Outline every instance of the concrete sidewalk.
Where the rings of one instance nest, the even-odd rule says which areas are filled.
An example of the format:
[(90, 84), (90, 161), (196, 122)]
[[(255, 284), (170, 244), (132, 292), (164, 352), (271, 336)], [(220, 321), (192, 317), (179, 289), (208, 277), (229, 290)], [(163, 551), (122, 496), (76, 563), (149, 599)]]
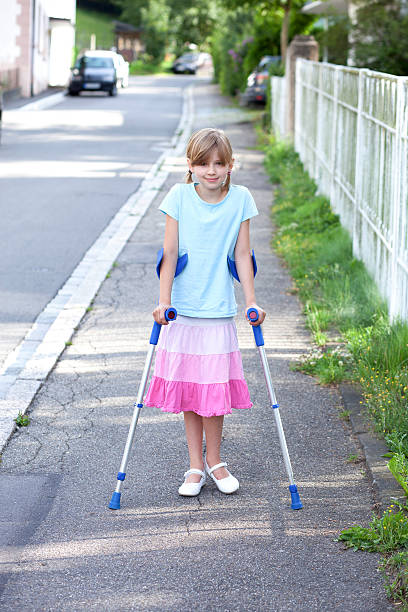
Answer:
[[(262, 328), (295, 475), (305, 509), (291, 511), (288, 485), (252, 332), (241, 315), (237, 317), (239, 339), (254, 408), (227, 416), (222, 453), (242, 485), (237, 495), (223, 496), (209, 481), (198, 498), (180, 498), (176, 491), (188, 466), (182, 415), (164, 414), (152, 408), (143, 409), (122, 495), (122, 510), (112, 512), (107, 507), (113, 491), (148, 343), (152, 309), (158, 290), (154, 260), (163, 238), (164, 216), (156, 210), (162, 196), (184, 175), (184, 159), (168, 160), (169, 179), (136, 230), (68, 348), (36, 398), (29, 413), (31, 424), (14, 435), (3, 454), (0, 475), (8, 485), (6, 496), (15, 506), (9, 522), (17, 525), (3, 561), (3, 587), (0, 609), (25, 611), (136, 610), (293, 611), (297, 610), (392, 611), (377, 571), (378, 556), (348, 551), (333, 540), (342, 528), (369, 520), (374, 499), (363, 467), (346, 462), (348, 456), (359, 452), (353, 437), (338, 415), (341, 400), (336, 389), (318, 387), (313, 379), (291, 371), (288, 364), (311, 345), (299, 304), (290, 291), (291, 280), (270, 248), (272, 189), (262, 165), (262, 155), (255, 147), (255, 134), (240, 110), (229, 108), (214, 86), (202, 84), (195, 87), (195, 129), (212, 124), (226, 129), (238, 158), (234, 182), (245, 185), (252, 191), (261, 214), (252, 222), (252, 241), (258, 261), (257, 298), (269, 315)], [(242, 295), (236, 288), (242, 310)]]

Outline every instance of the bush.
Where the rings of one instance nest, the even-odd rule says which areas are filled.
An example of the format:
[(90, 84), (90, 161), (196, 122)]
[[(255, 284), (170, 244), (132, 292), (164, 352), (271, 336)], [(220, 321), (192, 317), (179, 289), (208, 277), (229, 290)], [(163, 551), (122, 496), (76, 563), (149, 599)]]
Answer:
[(211, 39), (211, 50), (214, 66), (214, 78), (219, 84), (222, 93), (228, 95), (234, 95), (245, 88), (247, 76), (243, 68), (243, 63), (245, 56), (252, 41), (249, 35), (252, 23), (252, 19), (251, 12), (247, 9), (239, 9), (233, 14), (227, 13), (219, 23)]

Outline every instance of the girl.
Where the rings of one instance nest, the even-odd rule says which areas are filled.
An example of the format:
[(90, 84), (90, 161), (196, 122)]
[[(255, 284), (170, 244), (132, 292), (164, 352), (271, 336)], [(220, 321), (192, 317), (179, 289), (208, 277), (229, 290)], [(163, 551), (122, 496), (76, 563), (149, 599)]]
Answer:
[[(205, 482), (205, 471), (212, 478), (220, 491), (227, 494), (232, 493), (239, 488), (239, 481), (226, 470), (226, 463), (221, 462), (220, 451), (224, 415), (232, 413), (232, 409), (249, 409), (252, 405), (243, 372), (235, 325), (233, 318), (237, 311), (232, 276), (228, 268), (227, 255), (235, 260), (237, 270), (245, 296), (246, 308), (257, 307), (260, 316), (256, 324), (248, 319), (252, 326), (261, 324), (265, 317), (264, 311), (255, 304), (253, 265), (250, 252), (249, 219), (258, 214), (253, 198), (245, 187), (229, 183), (234, 160), (230, 143), (223, 131), (206, 127), (193, 134), (187, 146), (187, 158), (188, 170), (185, 184), (176, 184), (165, 197), (159, 208), (166, 216), (164, 251), (160, 272), (160, 297), (158, 306), (153, 311), (153, 319), (163, 326), (157, 351), (154, 372), (144, 404), (157, 407), (166, 412), (183, 413), (191, 468), (184, 474), (184, 482), (179, 489), (179, 495), (197, 496)], [(182, 273), (174, 279), (178, 256), (188, 253), (188, 262)], [(177, 309), (178, 317), (169, 326), (163, 314), (171, 305)], [(206, 457), (203, 463), (203, 430), (206, 442)]]

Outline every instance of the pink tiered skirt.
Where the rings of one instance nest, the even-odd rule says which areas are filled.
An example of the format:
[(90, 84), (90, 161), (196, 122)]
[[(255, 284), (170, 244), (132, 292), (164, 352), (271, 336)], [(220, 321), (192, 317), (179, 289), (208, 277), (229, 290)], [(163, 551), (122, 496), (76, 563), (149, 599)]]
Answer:
[(154, 406), (166, 412), (179, 413), (183, 411), (192, 411), (202, 416), (207, 417), (229, 414), (235, 409), (249, 409), (252, 405), (243, 372), (242, 360), (238, 345), (236, 327), (233, 318), (203, 319), (179, 315), (175, 321), (162, 328), (156, 355), (154, 373), (144, 402), (146, 406)]

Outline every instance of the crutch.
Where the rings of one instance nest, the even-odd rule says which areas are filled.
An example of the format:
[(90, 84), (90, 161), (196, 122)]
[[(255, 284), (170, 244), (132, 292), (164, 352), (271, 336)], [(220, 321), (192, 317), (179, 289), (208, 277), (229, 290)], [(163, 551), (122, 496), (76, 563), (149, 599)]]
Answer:
[[(126, 469), (135, 434), (137, 424), (140, 412), (143, 405), (143, 399), (153, 357), (160, 333), (161, 329), (161, 325), (156, 322), (154, 322), (150, 338), (150, 345), (146, 359), (144, 368), (134, 408), (133, 414), (123, 455), (119, 471), (117, 475), (117, 483), (116, 488), (112, 495), (109, 508), (114, 510), (120, 509), (121, 487), (126, 475)], [(187, 263), (187, 253), (178, 259), (175, 275), (176, 276), (182, 271)], [(165, 319), (170, 322), (175, 320), (177, 316), (177, 312), (174, 308), (170, 308), (165, 311)], [(160, 278), (160, 268), (163, 255), (163, 249), (161, 249), (158, 254), (156, 270)]]
[[(283, 457), (289, 481), (289, 489), (291, 496), (291, 508), (295, 510), (300, 509), (303, 507), (294, 479), (285, 436), (280, 415), (279, 409), (273, 385), (268, 362), (264, 347), (264, 340), (260, 324), (259, 326), (252, 326), (255, 341), (259, 352), (273, 412), (277, 429)], [(247, 315), (251, 321), (256, 322), (259, 318), (259, 314), (256, 308), (248, 308)], [(238, 275), (234, 261), (228, 258), (228, 264), (232, 275), (239, 281)], [(252, 255), (254, 271), (254, 276), (256, 275), (257, 267), (254, 253), (252, 250)]]
[[(257, 345), (263, 368), (266, 382), (277, 429), (283, 457), (289, 481), (289, 489), (291, 496), (291, 508), (295, 510), (300, 509), (303, 507), (294, 479), (289, 455), (285, 436), (280, 415), (279, 409), (271, 377), (269, 366), (264, 347), (264, 341), (261, 326), (252, 326), (256, 345)], [(256, 308), (248, 308), (247, 315), (251, 321), (256, 322), (260, 316)]]

